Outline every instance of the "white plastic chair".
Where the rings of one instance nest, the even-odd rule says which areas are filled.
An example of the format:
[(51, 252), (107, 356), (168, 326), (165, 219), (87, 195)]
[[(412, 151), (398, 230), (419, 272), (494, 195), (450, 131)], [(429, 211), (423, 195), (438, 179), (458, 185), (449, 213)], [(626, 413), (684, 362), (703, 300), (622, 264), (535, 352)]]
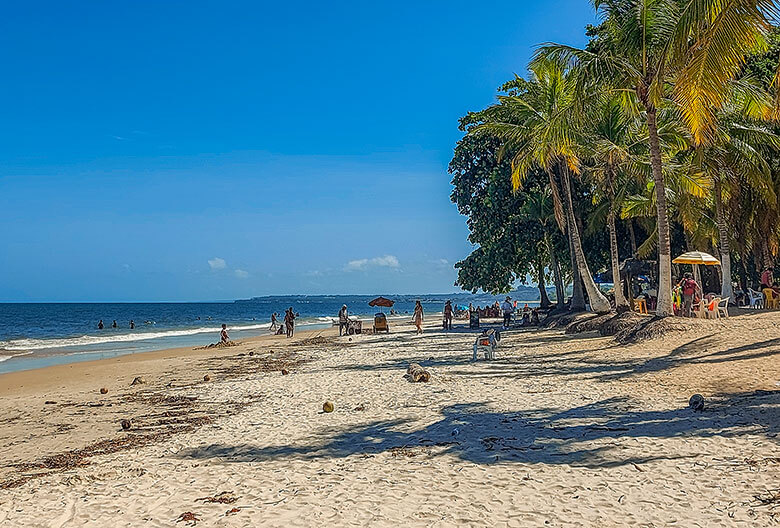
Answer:
[(721, 299), (718, 303), (717, 307), (717, 311), (718, 317), (724, 317), (728, 318), (729, 314), (728, 309), (729, 297), (725, 298), (726, 299)]
[(708, 318), (708, 304), (705, 299), (701, 299), (696, 303), (693, 304), (691, 310), (693, 316), (700, 319)]
[(748, 291), (749, 303), (749, 307), (758, 309), (763, 308), (764, 304), (764, 297), (762, 292), (759, 292), (748, 287), (747, 293)]
[(720, 314), (719, 305), (722, 299), (716, 297), (704, 305), (705, 315), (707, 319), (715, 319), (719, 318)]

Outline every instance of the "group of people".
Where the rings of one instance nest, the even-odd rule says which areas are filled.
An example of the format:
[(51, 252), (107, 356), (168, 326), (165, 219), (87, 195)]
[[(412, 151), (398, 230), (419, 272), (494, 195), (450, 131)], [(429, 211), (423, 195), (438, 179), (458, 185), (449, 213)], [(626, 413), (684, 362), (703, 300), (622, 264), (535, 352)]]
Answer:
[(282, 324), (278, 319), (279, 315), (275, 312), (271, 315), (271, 322), (270, 331), (276, 335), (285, 335), (289, 338), (293, 337), (295, 326), (295, 319), (300, 315), (294, 311), (290, 306), (285, 312)]
[[(103, 330), (105, 326), (104, 323), (102, 319), (100, 319), (97, 325), (98, 330)], [(130, 320), (129, 325), (130, 330), (131, 329), (135, 329), (135, 325), (134, 320)], [(116, 320), (113, 320), (112, 324), (111, 325), (112, 328), (116, 329), (118, 328), (118, 324)]]
[(479, 306), (475, 308), (469, 304), (469, 319), (474, 313), (480, 318), (503, 318), (503, 329), (508, 329), (511, 325), (515, 314), (523, 314), (517, 316), (522, 318), (521, 324), (524, 326), (534, 325), (538, 325), (540, 321), (538, 308), (531, 309), (526, 302), (522, 309), (518, 309), (518, 300), (513, 300), (508, 295), (502, 304), (497, 301), (492, 305), (483, 308)]
[[(716, 296), (713, 294), (704, 294), (701, 286), (695, 280), (692, 273), (686, 272), (676, 285), (673, 291), (673, 307), (676, 315), (687, 317), (693, 317), (693, 307), (703, 299), (711, 300)], [(769, 289), (773, 291), (775, 295), (780, 295), (780, 282), (774, 279), (773, 271), (773, 267), (767, 267), (762, 272), (759, 279), (761, 291)], [(748, 297), (746, 293), (739, 288), (735, 286), (733, 302), (738, 305), (743, 305), (748, 303)]]
[(716, 296), (712, 294), (704, 294), (702, 288), (694, 278), (691, 272), (686, 272), (673, 290), (672, 294), (673, 302), (673, 309), (675, 314), (684, 317), (694, 317), (693, 307), (703, 299), (707, 302), (717, 302)]

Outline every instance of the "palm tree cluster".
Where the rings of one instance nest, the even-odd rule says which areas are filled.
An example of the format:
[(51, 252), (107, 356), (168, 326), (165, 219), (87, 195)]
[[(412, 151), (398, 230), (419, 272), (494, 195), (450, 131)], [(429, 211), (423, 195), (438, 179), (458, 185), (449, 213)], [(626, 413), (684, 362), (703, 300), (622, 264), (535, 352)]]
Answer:
[[(720, 255), (722, 296), (731, 297), (735, 273), (745, 285), (761, 268), (772, 265), (780, 249), (780, 138), (777, 134), (778, 103), (777, 68), (780, 34), (772, 24), (779, 12), (775, 1), (749, 0), (593, 0), (602, 22), (586, 29), (591, 42), (583, 49), (557, 44), (542, 44), (529, 65), (527, 78), (517, 77), (502, 87), (497, 103), (463, 118), (461, 128), (466, 132), (450, 168), (456, 188), (452, 198), (467, 216), (481, 208), (473, 192), (467, 208), (458, 189), (472, 165), (462, 163), (465, 156), (492, 161), (491, 171), (480, 187), (489, 188), (497, 175), (510, 181), (518, 206), (507, 218), (528, 216), (528, 211), (550, 202), (549, 214), (535, 214), (544, 225), (537, 234), (548, 271), (560, 274), (562, 255), (556, 253), (551, 237), (558, 236), (565, 240), (574, 288), (570, 307), (580, 310), (584, 305), (581, 283), (594, 312), (608, 313), (612, 306), (596, 285), (592, 274), (608, 267), (615, 284), (614, 304), (619, 311), (628, 307), (620, 280), (620, 233), (629, 233), (632, 255), (657, 261), (657, 315), (672, 315), (672, 250), (704, 249)], [(610, 259), (608, 265), (588, 261), (588, 236), (605, 231)], [(481, 254), (496, 253), (500, 239), (479, 239), (472, 224), (472, 241), (479, 241)], [(495, 155), (491, 158), (473, 146), (489, 141)], [(459, 263), (459, 284), (463, 285), (469, 262)], [(522, 277), (524, 266), (518, 266), (514, 278)], [(460, 146), (470, 141), (468, 153)]]

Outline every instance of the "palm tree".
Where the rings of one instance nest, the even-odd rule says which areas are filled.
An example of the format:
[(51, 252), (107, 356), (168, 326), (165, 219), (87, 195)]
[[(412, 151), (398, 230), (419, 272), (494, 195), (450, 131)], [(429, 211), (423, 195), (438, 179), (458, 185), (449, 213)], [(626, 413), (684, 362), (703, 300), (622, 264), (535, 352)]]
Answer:
[[(548, 174), (553, 199), (555, 216), (561, 226), (565, 224), (574, 261), (574, 268), (578, 270), (590, 300), (591, 309), (598, 313), (608, 313), (611, 308), (609, 302), (596, 285), (591, 274), (583, 251), (571, 193), (570, 172), (579, 173), (580, 162), (578, 154), (576, 96), (572, 80), (567, 76), (565, 68), (555, 61), (536, 63), (531, 69), (531, 81), (518, 78), (512, 84), (515, 88), (512, 94), (499, 97), (499, 104), (491, 106), (483, 112), (484, 123), (474, 129), (474, 133), (489, 133), (501, 139), (507, 151), (512, 152), (512, 183), (515, 190), (521, 187), (528, 173), (532, 168), (537, 167)], [(558, 190), (557, 178), (560, 179), (562, 194)]]
[[(758, 198), (751, 206), (756, 207), (763, 203), (777, 204), (777, 199), (772, 184), (771, 170), (762, 153), (770, 149), (780, 149), (780, 139), (769, 128), (762, 124), (724, 118), (719, 128), (718, 141), (699, 151), (702, 171), (712, 179), (713, 202), (718, 233), (718, 246), (721, 264), (721, 296), (733, 298), (730, 249), (732, 236), (724, 205), (724, 196), (741, 193), (747, 184)], [(731, 224), (734, 231), (739, 231), (739, 224)]]
[[(552, 198), (550, 188), (545, 188), (538, 192), (529, 193), (521, 213), (524, 217), (536, 221), (541, 225), (543, 236), (541, 243), (549, 258), (549, 268), (552, 272), (555, 286), (558, 308), (562, 307), (565, 300), (565, 294), (561, 269), (556, 253), (556, 249), (553, 242), (554, 218)], [(543, 267), (538, 271), (541, 285), (543, 282)], [(540, 295), (546, 295), (541, 288)], [(539, 255), (544, 253), (540, 250)]]
[(589, 165), (587, 172), (595, 182), (594, 199), (605, 198), (607, 202), (606, 220), (610, 241), (611, 268), (615, 291), (615, 305), (619, 312), (629, 309), (628, 302), (624, 295), (619, 272), (620, 263), (617, 238), (616, 217), (620, 211), (620, 204), (629, 185), (628, 179), (636, 179), (632, 173), (636, 171), (638, 166), (637, 151), (642, 144), (645, 134), (640, 134), (639, 122), (619, 97), (600, 92), (587, 104), (590, 108), (586, 127), (587, 135), (585, 144)]
[[(727, 84), (740, 70), (748, 53), (759, 48), (771, 26), (770, 19), (778, 13), (773, 0), (731, 0), (727, 2), (712, 0), (593, 0), (594, 6), (605, 20), (588, 50), (558, 45), (549, 45), (541, 48), (536, 61), (553, 57), (570, 62), (578, 73), (580, 90), (584, 91), (594, 84), (607, 84), (617, 91), (634, 93), (642, 107), (648, 128), (650, 160), (654, 185), (658, 236), (659, 280), (657, 314), (663, 316), (672, 315), (670, 229), (660, 140), (658, 133), (658, 113), (669, 97), (679, 110), (697, 145), (707, 144), (713, 139), (717, 126), (715, 113), (725, 102), (728, 93)], [(675, 83), (670, 91), (669, 81)]]

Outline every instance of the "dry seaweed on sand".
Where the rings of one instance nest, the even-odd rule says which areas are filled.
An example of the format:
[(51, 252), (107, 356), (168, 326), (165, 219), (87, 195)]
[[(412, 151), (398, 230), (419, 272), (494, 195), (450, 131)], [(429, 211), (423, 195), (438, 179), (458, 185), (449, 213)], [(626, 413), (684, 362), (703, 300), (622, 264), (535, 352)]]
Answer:
[(760, 504), (762, 506), (780, 507), (780, 488), (776, 489), (768, 490), (765, 492), (754, 495), (754, 499), (756, 499)]
[(312, 346), (331, 345), (336, 343), (335, 339), (322, 336), (313, 336), (315, 337), (305, 338), (298, 341), (293, 341), (288, 345), (299, 347)]
[(190, 526), (194, 526), (197, 522), (201, 520), (195, 513), (189, 511), (183, 513), (178, 517), (176, 521), (177, 523), (182, 522), (186, 522)]
[(212, 496), (203, 497), (195, 500), (198, 501), (202, 501), (208, 503), (233, 504), (238, 501), (239, 497), (235, 495), (231, 492), (224, 491)]
[(44, 457), (36, 461), (16, 463), (10, 466), (20, 471), (30, 473), (19, 476), (14, 476), (0, 483), (0, 489), (6, 489), (18, 487), (35, 478), (49, 474), (89, 465), (91, 457), (110, 454), (125, 450), (142, 447), (164, 440), (177, 433), (190, 432), (201, 426), (213, 422), (213, 417), (208, 415), (202, 416), (194, 416), (189, 415), (170, 419), (159, 420), (137, 430), (164, 427), (164, 429), (143, 434), (130, 434), (112, 439), (99, 441), (82, 448)]
[(252, 356), (240, 355), (223, 358), (219, 360), (209, 359), (207, 365), (210, 370), (215, 373), (224, 376), (231, 376), (236, 377), (244, 375), (249, 375), (261, 372), (276, 372), (284, 370), (290, 371), (310, 360), (300, 356), (294, 352), (286, 350), (272, 356)]
[(238, 346), (239, 343), (232, 341), (214, 343), (201, 347), (194, 348), (194, 350), (219, 349)]
[(390, 456), (397, 458), (402, 457), (411, 458), (420, 455), (430, 454), (430, 449), (426, 447), (422, 446), (399, 446), (397, 447), (393, 447), (389, 449)]

